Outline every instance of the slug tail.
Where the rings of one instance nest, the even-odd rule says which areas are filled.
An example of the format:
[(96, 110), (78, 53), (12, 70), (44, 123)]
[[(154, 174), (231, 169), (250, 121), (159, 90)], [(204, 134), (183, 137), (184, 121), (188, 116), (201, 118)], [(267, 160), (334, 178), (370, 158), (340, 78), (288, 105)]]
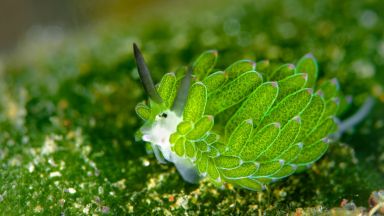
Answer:
[(338, 132), (333, 136), (336, 138), (340, 138), (342, 135), (344, 133), (349, 130), (350, 130), (358, 124), (365, 118), (366, 118), (371, 111), (375, 103), (374, 99), (372, 97), (368, 97), (365, 101), (363, 105), (361, 106), (357, 112), (350, 117), (343, 121), (338, 124), (339, 128)]

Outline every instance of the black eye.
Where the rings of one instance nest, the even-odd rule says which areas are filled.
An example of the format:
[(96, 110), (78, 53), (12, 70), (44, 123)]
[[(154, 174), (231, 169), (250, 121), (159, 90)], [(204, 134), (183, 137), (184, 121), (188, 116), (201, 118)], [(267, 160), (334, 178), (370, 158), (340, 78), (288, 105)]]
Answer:
[(160, 117), (166, 118), (167, 116), (167, 114), (166, 113), (162, 113), (161, 115), (160, 113)]

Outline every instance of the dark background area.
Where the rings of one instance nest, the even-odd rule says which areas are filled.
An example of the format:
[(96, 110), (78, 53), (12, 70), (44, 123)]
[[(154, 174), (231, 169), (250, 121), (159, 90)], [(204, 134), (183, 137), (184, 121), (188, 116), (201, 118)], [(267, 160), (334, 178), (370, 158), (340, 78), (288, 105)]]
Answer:
[(0, 12), (1, 16), (0, 23), (0, 52), (8, 51), (15, 47), (17, 43), (29, 30), (35, 26), (43, 25), (56, 26), (60, 28), (75, 28), (84, 22), (85, 12), (81, 7), (84, 7), (70, 1), (50, 0), (2, 0), (0, 4)]
[(68, 31), (80, 30), (82, 27), (92, 25), (101, 21), (105, 21), (113, 19), (123, 22), (134, 19), (140, 16), (148, 17), (145, 12), (151, 13), (155, 11), (161, 11), (166, 7), (170, 7), (174, 8), (178, 6), (184, 7), (189, 1), (178, 2), (174, 0), (162, 0), (158, 1), (142, 0), (107, 0), (80, 1), (72, 0), (1, 0), (0, 5), (0, 53), (8, 52), (17, 46), (18, 42), (26, 36), (34, 28), (42, 26), (50, 26), (61, 30)]

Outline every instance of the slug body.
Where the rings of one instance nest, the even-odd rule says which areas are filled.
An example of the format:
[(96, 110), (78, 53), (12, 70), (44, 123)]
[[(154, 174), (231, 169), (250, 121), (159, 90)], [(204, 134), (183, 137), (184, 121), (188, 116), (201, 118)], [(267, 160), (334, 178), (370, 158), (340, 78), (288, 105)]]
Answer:
[(139, 131), (141, 140), (151, 143), (156, 158), (162, 163), (173, 162), (184, 180), (195, 184), (203, 177), (208, 177), (215, 185), (220, 186), (224, 183), (231, 183), (237, 186), (258, 191), (264, 189), (269, 183), (283, 178), (305, 168), (320, 158), (327, 150), (331, 134), (337, 131), (335, 116), (347, 107), (344, 97), (340, 94), (337, 79), (327, 80), (317, 86), (317, 63), (312, 55), (306, 55), (296, 65), (286, 64), (272, 70), (266, 61), (257, 64), (248, 60), (237, 61), (222, 71), (214, 69), (217, 57), (217, 51), (208, 51), (199, 56), (190, 68), (172, 73), (165, 74), (158, 85), (154, 86), (147, 67), (138, 48), (134, 45), (135, 56), (143, 86), (149, 97), (149, 101), (140, 103), (136, 107), (136, 112), (145, 122)]
[(171, 144), (169, 140), (170, 136), (176, 131), (178, 125), (182, 120), (181, 116), (179, 116), (173, 111), (168, 110), (163, 112), (155, 118), (155, 121), (148, 127), (144, 127), (140, 130), (143, 134), (142, 138), (143, 141), (151, 143), (152, 148), (154, 151), (156, 157), (160, 163), (171, 162), (175, 164), (180, 174), (182, 175), (183, 179), (191, 183), (197, 183), (199, 180), (199, 175), (193, 164), (189, 159), (181, 157), (174, 153), (171, 149)]

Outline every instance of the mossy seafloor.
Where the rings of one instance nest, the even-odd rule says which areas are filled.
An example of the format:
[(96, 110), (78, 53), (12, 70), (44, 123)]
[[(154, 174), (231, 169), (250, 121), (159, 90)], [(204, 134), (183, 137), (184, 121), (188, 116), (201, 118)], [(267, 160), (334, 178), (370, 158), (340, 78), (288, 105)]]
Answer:
[[(3, 60), (0, 75), (0, 214), (7, 215), (49, 215), (108, 214), (112, 215), (133, 214), (216, 214), (220, 215), (261, 213), (276, 214), (308, 212), (312, 214), (337, 212), (344, 209), (331, 209), (339, 206), (344, 198), (368, 209), (368, 198), (371, 192), (384, 188), (384, 107), (383, 103), (384, 64), (383, 5), (380, 1), (368, 0), (364, 1), (340, 1), (337, 5), (330, 1), (244, 1), (233, 4), (226, 2), (208, 9), (198, 5), (181, 18), (184, 8), (174, 14), (164, 10), (162, 19), (146, 19), (146, 23), (134, 22), (119, 24), (103, 24), (96, 27), (68, 35), (47, 29), (37, 33), (26, 41), (14, 55)], [(130, 46), (134, 41), (140, 44), (156, 81), (165, 73), (191, 62), (205, 49), (218, 49), (220, 54), (219, 68), (241, 58), (260, 59), (270, 59), (272, 63), (295, 62), (305, 53), (312, 52), (319, 60), (321, 77), (337, 77), (340, 81), (342, 91), (354, 98), (349, 114), (353, 113), (368, 95), (374, 95), (378, 100), (372, 112), (362, 124), (333, 144), (324, 157), (308, 170), (271, 185), (268, 191), (257, 193), (229, 186), (224, 190), (218, 189), (205, 180), (198, 185), (190, 185), (182, 180), (172, 165), (159, 165), (153, 155), (146, 154), (144, 143), (134, 141), (134, 132), (142, 123), (134, 114), (134, 105), (145, 98), (138, 79)]]

